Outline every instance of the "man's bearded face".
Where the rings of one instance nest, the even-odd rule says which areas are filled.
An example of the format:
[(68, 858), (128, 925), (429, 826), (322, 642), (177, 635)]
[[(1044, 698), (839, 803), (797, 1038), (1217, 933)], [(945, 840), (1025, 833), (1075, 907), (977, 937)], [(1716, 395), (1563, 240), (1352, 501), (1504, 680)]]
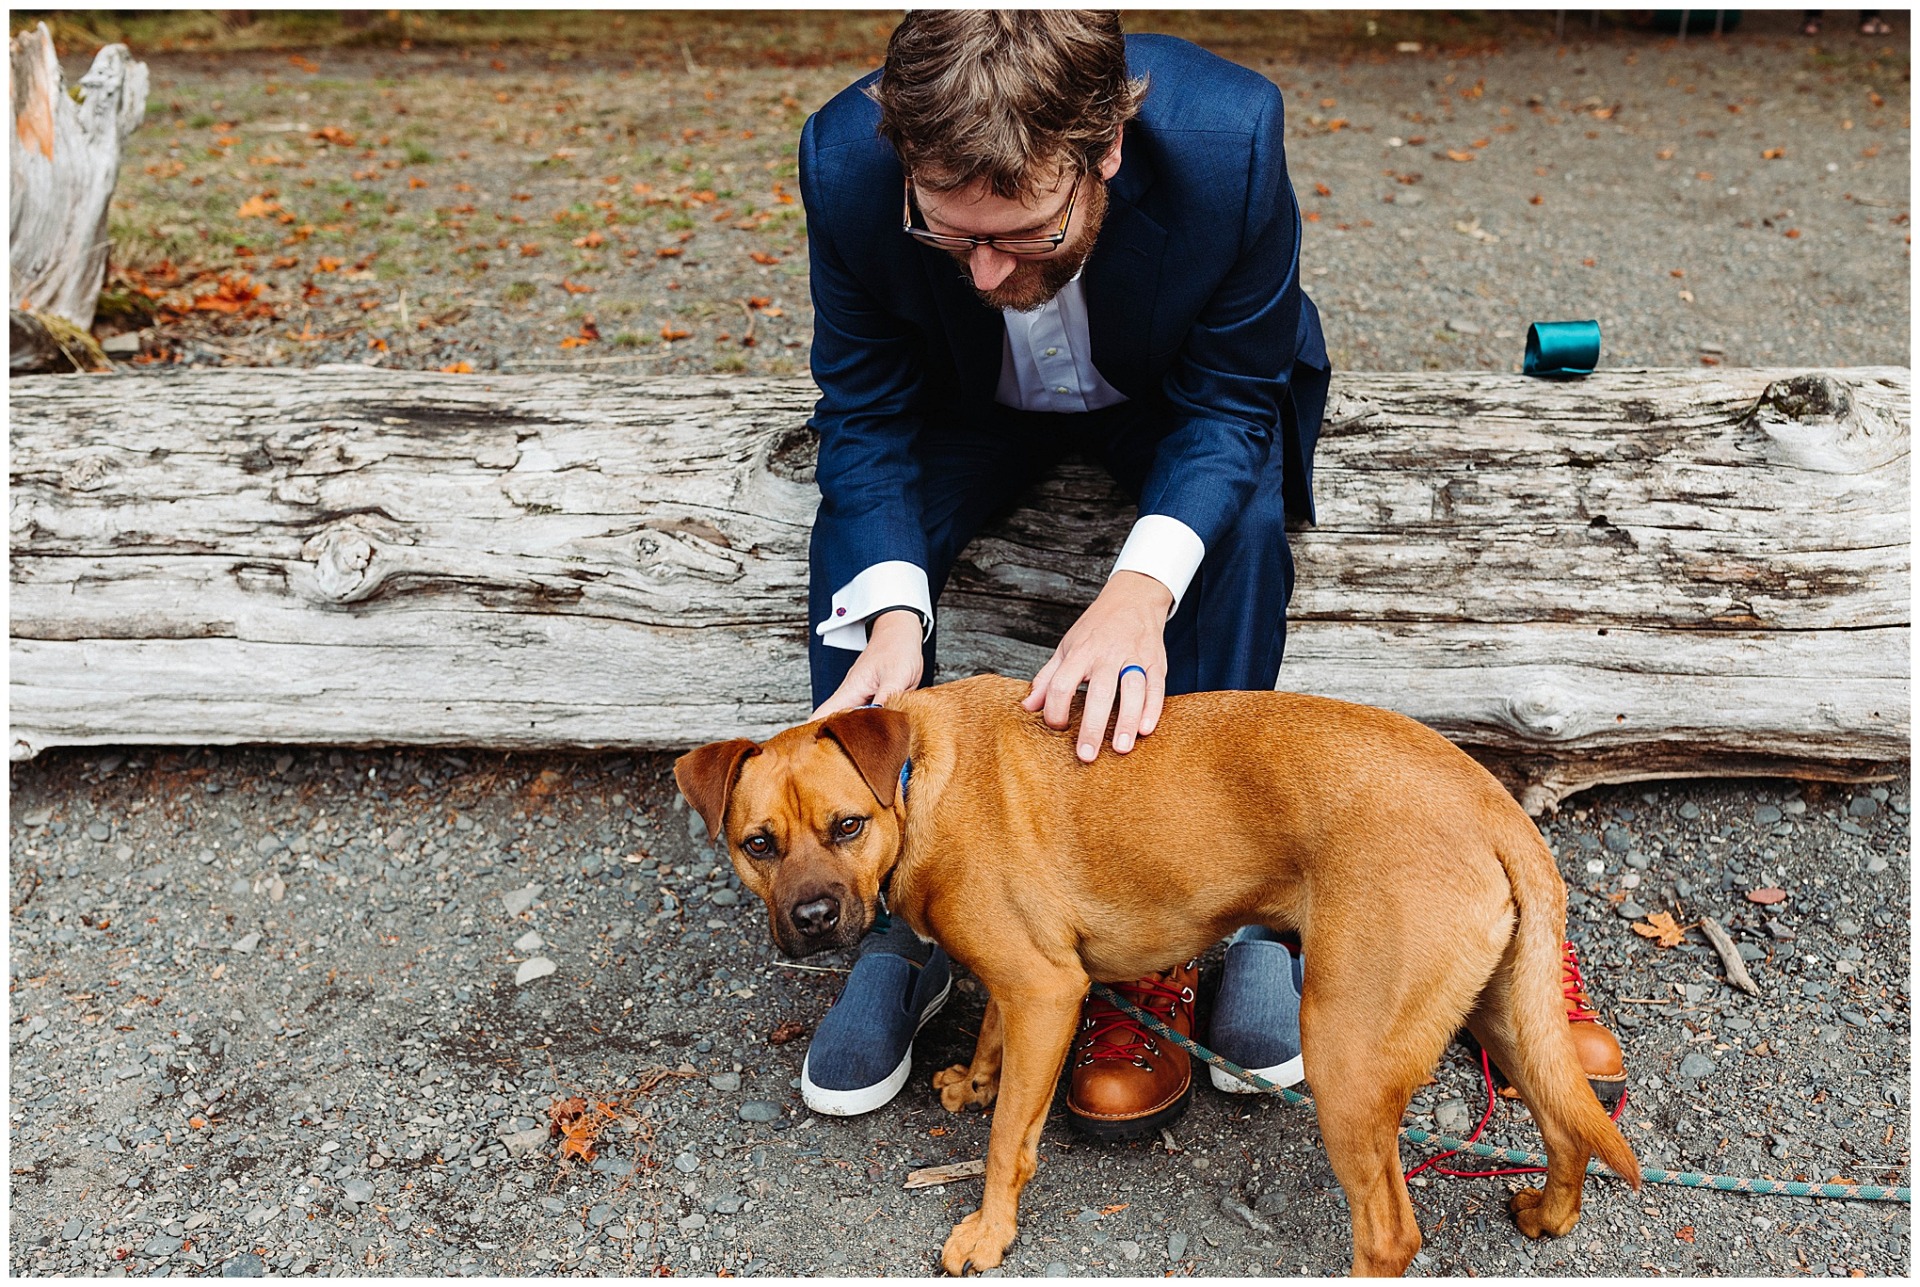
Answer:
[[(1082, 268), (1094, 249), (1108, 206), (1106, 184), (1096, 175), (1082, 176), (1066, 239), (1059, 249), (1044, 257), (1015, 257), (985, 246), (969, 252), (949, 252), (962, 266), (980, 300), (991, 308), (1030, 312), (1051, 300)], [(977, 236), (1023, 234), (1031, 237), (1034, 210), (1014, 201), (994, 196), (982, 189), (961, 188), (948, 193), (928, 194), (921, 208), (931, 229)], [(1009, 260), (1014, 267), (988, 288), (978, 286), (979, 277), (997, 269), (1004, 271)], [(1066, 202), (1064, 192), (1039, 210), (1056, 214)]]

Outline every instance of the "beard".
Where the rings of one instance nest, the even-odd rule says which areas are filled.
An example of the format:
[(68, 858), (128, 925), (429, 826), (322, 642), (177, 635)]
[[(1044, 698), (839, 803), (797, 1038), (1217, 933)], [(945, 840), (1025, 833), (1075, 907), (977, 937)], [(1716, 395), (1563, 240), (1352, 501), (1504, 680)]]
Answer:
[[(1052, 300), (1081, 270), (1093, 251), (1108, 208), (1108, 197), (1105, 182), (1094, 182), (1081, 208), (1081, 224), (1078, 234), (1051, 256), (1043, 259), (1024, 260), (998, 285), (989, 290), (973, 289), (982, 303), (997, 310), (1032, 311)], [(963, 273), (971, 280), (963, 259)]]

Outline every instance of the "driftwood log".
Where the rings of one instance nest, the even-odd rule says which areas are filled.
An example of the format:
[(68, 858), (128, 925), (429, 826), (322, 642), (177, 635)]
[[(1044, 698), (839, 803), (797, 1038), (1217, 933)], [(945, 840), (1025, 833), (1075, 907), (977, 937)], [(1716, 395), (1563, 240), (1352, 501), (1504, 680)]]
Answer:
[[(808, 382), (582, 376), (460, 376), (354, 369), (26, 378), (12, 383), (10, 695), (14, 758), (60, 744), (244, 742), (675, 748), (733, 735), (759, 736), (806, 717), (805, 550), (814, 504)], [(1282, 686), (1399, 709), (1434, 726), (1493, 767), (1536, 813), (1587, 784), (1658, 777), (1760, 773), (1855, 781), (1884, 775), (1909, 754), (1909, 371), (1874, 368), (1820, 373), (1750, 370), (1608, 372), (1567, 384), (1496, 374), (1357, 374), (1337, 378), (1317, 465), (1318, 527), (1294, 535), (1298, 573)], [(1103, 580), (1133, 511), (1099, 471), (1072, 461), (970, 547), (941, 604), (942, 678), (988, 669), (1030, 675)]]
[(149, 72), (120, 43), (103, 47), (73, 93), (65, 84), (49, 31), (43, 22), (11, 39), (10, 308), (62, 318), (83, 330), (91, 327), (108, 259), (108, 208), (117, 180), (124, 141), (145, 117)]

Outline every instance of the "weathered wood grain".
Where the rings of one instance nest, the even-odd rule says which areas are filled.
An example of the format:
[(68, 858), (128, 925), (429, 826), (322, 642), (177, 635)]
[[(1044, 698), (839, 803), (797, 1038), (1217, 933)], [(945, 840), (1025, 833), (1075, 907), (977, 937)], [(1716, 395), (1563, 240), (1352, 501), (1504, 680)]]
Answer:
[[(769, 731), (805, 717), (805, 545), (814, 505), (808, 382), (255, 370), (173, 376), (37, 377), (13, 381), (11, 691), (15, 757), (57, 744), (150, 741), (670, 747)], [(1608, 372), (1568, 385), (1494, 374), (1369, 374), (1339, 378), (1316, 469), (1320, 525), (1294, 535), (1298, 578), (1282, 685), (1407, 711), (1483, 757), (1537, 810), (1592, 781), (1740, 771), (1854, 778), (1880, 773), (1908, 753), (1908, 371)], [(969, 549), (941, 604), (942, 675), (1032, 671), (1101, 584), (1132, 510), (1098, 470), (1071, 463)]]
[[(91, 326), (108, 259), (107, 218), (125, 139), (145, 117), (148, 68), (132, 59), (125, 45), (113, 44), (100, 49), (89, 71), (69, 94), (45, 23), (13, 36), (10, 43), (10, 225), (11, 307), (61, 317), (84, 330)], [(20, 370), (17, 351), (10, 353), (10, 370)]]

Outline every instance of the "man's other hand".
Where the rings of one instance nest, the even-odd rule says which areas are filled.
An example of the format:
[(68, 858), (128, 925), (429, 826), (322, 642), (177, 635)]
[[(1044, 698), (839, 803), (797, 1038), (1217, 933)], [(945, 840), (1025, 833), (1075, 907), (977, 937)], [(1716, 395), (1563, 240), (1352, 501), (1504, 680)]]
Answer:
[[(1134, 571), (1116, 572), (1096, 599), (1063, 638), (1052, 657), (1035, 678), (1023, 706), (1027, 711), (1043, 710), (1046, 724), (1061, 729), (1069, 722), (1071, 702), (1082, 681), (1088, 685), (1076, 752), (1081, 761), (1090, 763), (1097, 757), (1107, 721), (1118, 695), (1118, 711), (1111, 745), (1123, 755), (1156, 727), (1164, 703), (1167, 666), (1163, 634), (1174, 595), (1157, 579)], [(1143, 666), (1145, 674), (1131, 670), (1122, 678), (1120, 671), (1129, 666)]]
[(889, 697), (917, 688), (923, 674), (923, 629), (917, 612), (893, 609), (868, 622), (868, 643), (837, 690), (811, 714), (810, 720), (818, 720), (844, 709), (885, 702)]

